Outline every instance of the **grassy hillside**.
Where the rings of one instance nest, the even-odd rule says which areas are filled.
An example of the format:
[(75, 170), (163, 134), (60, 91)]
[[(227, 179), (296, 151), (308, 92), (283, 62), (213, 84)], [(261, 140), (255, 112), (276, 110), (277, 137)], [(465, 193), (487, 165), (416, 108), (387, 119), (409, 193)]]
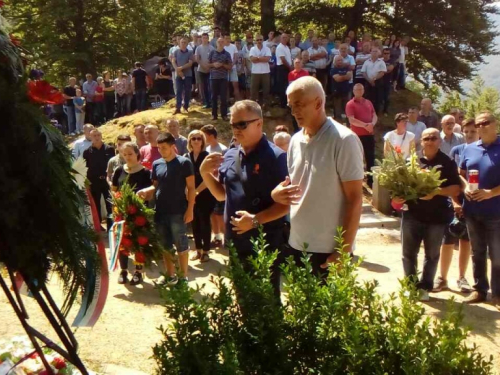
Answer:
[[(113, 144), (119, 134), (128, 134), (133, 135), (134, 127), (139, 124), (155, 124), (159, 126), (161, 130), (167, 130), (164, 124), (167, 119), (175, 118), (180, 122), (182, 134), (187, 135), (192, 129), (198, 129), (202, 126), (208, 124), (212, 124), (216, 126), (219, 132), (222, 143), (229, 144), (232, 134), (229, 123), (221, 120), (215, 121), (211, 121), (211, 111), (208, 109), (204, 109), (198, 104), (191, 105), (188, 114), (182, 113), (174, 116), (175, 106), (175, 100), (171, 100), (162, 107), (157, 109), (153, 109), (116, 119), (109, 122), (100, 128), (103, 134), (105, 142)], [(390, 111), (387, 117), (381, 116), (379, 120), (379, 124), (376, 130), (377, 148), (377, 155), (381, 155), (382, 145), (381, 139), (386, 132), (394, 128), (394, 124), (393, 120), (396, 113), (406, 111), (411, 105), (419, 105), (422, 97), (408, 90), (392, 93)], [(288, 111), (280, 108), (272, 108), (270, 112), (270, 116), (266, 116), (264, 123), (264, 131), (270, 139), (276, 126), (284, 124), (289, 126), (292, 130), (292, 119)], [(333, 106), (329, 101), (327, 104), (327, 114), (331, 116), (333, 112)]]

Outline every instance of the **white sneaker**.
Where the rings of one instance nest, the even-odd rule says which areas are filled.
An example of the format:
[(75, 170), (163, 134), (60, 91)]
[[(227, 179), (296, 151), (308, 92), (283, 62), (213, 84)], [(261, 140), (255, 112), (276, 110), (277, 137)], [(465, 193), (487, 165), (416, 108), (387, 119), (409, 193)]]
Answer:
[(344, 120), (347, 118), (345, 114), (341, 114), (341, 118)]
[(77, 134), (73, 133), (68, 134), (71, 136), (75, 136)]
[(422, 289), (420, 290), (419, 291), (419, 300), (423, 302), (429, 301), (430, 299), (428, 291)]

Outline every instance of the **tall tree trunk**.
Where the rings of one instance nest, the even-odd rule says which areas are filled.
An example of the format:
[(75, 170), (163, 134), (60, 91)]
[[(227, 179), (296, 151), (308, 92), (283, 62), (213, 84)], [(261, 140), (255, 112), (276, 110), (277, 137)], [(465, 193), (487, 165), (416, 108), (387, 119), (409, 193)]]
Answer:
[(275, 0), (260, 0), (261, 10), (261, 19), (260, 23), (262, 35), (266, 38), (269, 32), (275, 30), (276, 27), (275, 22)]
[(76, 3), (74, 19), (74, 25), (73, 30), (75, 34), (74, 42), (75, 46), (75, 51), (82, 57), (76, 60), (76, 66), (82, 76), (83, 75), (90, 73), (94, 75), (96, 74), (93, 58), (93, 54), (89, 47), (90, 46), (85, 36), (86, 27), (85, 26), (85, 4), (84, 0), (77, 0)]
[(231, 9), (233, 4), (235, 0), (214, 0), (214, 24), (220, 27), (223, 33), (230, 33), (231, 15)]
[(367, 0), (356, 0), (354, 5), (349, 9), (348, 14), (347, 31), (352, 30), (359, 34), (361, 27), (363, 24), (363, 15), (367, 6)]

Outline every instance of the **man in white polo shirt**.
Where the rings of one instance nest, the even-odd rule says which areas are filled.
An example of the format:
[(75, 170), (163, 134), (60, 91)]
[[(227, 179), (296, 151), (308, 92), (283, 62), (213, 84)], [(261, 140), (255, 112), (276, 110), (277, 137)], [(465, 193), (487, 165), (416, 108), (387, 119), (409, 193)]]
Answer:
[(320, 81), (322, 85), (324, 90), (326, 91), (326, 85), (328, 77), (328, 73), (326, 67), (328, 54), (325, 48), (318, 43), (318, 37), (314, 36), (312, 39), (312, 46), (308, 50), (310, 56), (310, 60), (313, 61), (316, 69), (316, 78)]
[(325, 278), (327, 274), (328, 263), (337, 262), (340, 254), (335, 250), (338, 245), (335, 239), (339, 226), (344, 230), (343, 238), (346, 245), (344, 251), (350, 253), (354, 242), (360, 219), (362, 206), (362, 184), (364, 176), (363, 161), (363, 149), (359, 138), (349, 129), (325, 115), (325, 94), (319, 81), (312, 77), (303, 77), (291, 83), (287, 90), (288, 102), (293, 115), (302, 129), (292, 137), (288, 151), (288, 168), (290, 177), (273, 189), (272, 198), (278, 203), (290, 205), (291, 232), (289, 241), (290, 251), (299, 265), (304, 245), (308, 246), (306, 250), (310, 257), (313, 273)]
[(280, 105), (282, 108), (286, 108), (287, 102), (286, 94), (286, 90), (288, 85), (288, 74), (293, 68), (291, 57), (291, 52), (288, 46), (288, 39), (289, 37), (287, 33), (283, 33), (281, 36), (281, 41), (276, 50), (277, 70), (278, 93), (280, 100)]
[(259, 90), (262, 89), (264, 103), (260, 103), (266, 105), (269, 98), (270, 84), (270, 72), (269, 61), (271, 57), (271, 52), (269, 48), (263, 44), (263, 35), (256, 35), (256, 46), (251, 47), (249, 54), (252, 63), (251, 72), (251, 81), (250, 90), (251, 100), (258, 101), (259, 97)]
[(366, 82), (366, 87), (367, 97), (372, 103), (377, 114), (379, 112), (383, 97), (383, 77), (387, 70), (385, 62), (380, 57), (380, 49), (376, 47), (372, 47), (370, 53), (371, 55), (369, 59), (364, 62), (361, 71)]

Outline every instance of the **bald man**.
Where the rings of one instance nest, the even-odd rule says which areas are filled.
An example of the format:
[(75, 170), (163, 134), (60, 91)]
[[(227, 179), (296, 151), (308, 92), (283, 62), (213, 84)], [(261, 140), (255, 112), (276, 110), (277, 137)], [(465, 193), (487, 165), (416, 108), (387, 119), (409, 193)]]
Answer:
[(289, 145), (291, 138), (290, 134), (289, 134), (285, 132), (278, 132), (274, 135), (273, 139), (273, 143), (278, 147), (284, 151), (286, 152), (288, 151)]
[(421, 109), (418, 117), (418, 121), (423, 122), (427, 128), (435, 128), (440, 129), (439, 120), (437, 114), (433, 111), (432, 102), (430, 98), (424, 98), (421, 102)]
[[(328, 264), (339, 260), (340, 253), (335, 238), (338, 234), (337, 228), (342, 227), (344, 231), (343, 237), (346, 246), (343, 251), (350, 253), (354, 242), (360, 219), (362, 203), (362, 184), (364, 176), (363, 165), (363, 152), (360, 140), (351, 130), (325, 115), (325, 94), (320, 82), (312, 77), (302, 77), (291, 84), (287, 90), (288, 104), (297, 122), (302, 129), (292, 137), (288, 153), (288, 168), (290, 176), (273, 191), (272, 197), (278, 203), (290, 205), (291, 232), (289, 242), (291, 254), (297, 263), (301, 264), (302, 251), (306, 250), (310, 256), (313, 272), (324, 280), (328, 273)], [(308, 243), (308, 249), (303, 248), (304, 243)]]
[(149, 170), (151, 170), (153, 162), (161, 158), (161, 155), (159, 151), (158, 146), (157, 140), (159, 133), (159, 129), (157, 125), (149, 124), (144, 128), (144, 132), (145, 140), (149, 143), (144, 146), (140, 148), (141, 164)]
[(166, 125), (169, 132), (174, 136), (178, 155), (184, 155), (188, 153), (187, 145), (188, 143), (186, 138), (180, 134), (180, 126), (179, 122), (175, 119), (170, 119), (166, 121)]
[[(405, 276), (412, 278), (420, 292), (420, 298), (423, 302), (429, 300), (428, 292), (433, 290), (433, 283), (439, 260), (441, 243), (446, 229), (454, 216), (454, 212), (450, 197), (459, 196), (461, 183), (456, 163), (447, 155), (440, 151), (441, 138), (438, 129), (430, 128), (423, 131), (421, 140), (423, 157), (419, 161), (422, 168), (428, 170), (436, 167), (439, 171), (443, 181), (440, 187), (430, 194), (415, 201), (407, 202), (408, 210), (403, 211), (401, 230), (402, 240), (403, 264)], [(425, 255), (421, 277), (417, 277), (418, 254), (422, 240), (424, 244)], [(403, 199), (394, 196), (395, 203), (406, 203)]]
[(454, 130), (456, 126), (455, 117), (451, 115), (445, 115), (441, 121), (441, 126), (442, 130), (440, 135), (442, 140), (440, 150), (447, 155), (451, 157), (451, 152), (452, 148), (466, 142), (462, 134), (454, 133)]

